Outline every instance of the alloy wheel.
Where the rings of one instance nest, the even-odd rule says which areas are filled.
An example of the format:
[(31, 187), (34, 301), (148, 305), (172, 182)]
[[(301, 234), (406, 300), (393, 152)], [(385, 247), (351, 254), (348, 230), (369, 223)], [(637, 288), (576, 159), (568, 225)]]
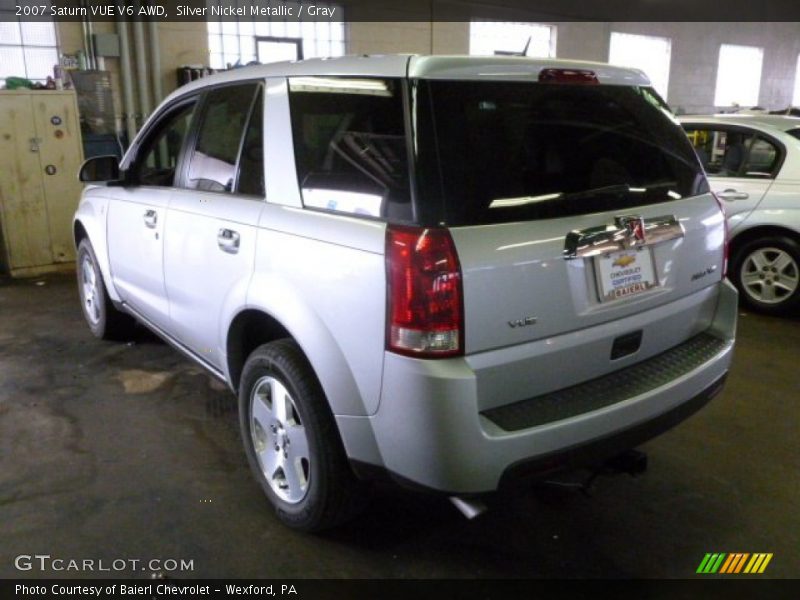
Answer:
[(741, 266), (740, 279), (744, 290), (753, 300), (766, 304), (778, 304), (792, 297), (800, 285), (800, 270), (797, 263), (790, 254), (778, 248), (772, 247), (763, 247), (754, 251), (745, 258)]
[(303, 500), (308, 490), (310, 471), (310, 456), (308, 440), (305, 428), (301, 421), (294, 401), (284, 384), (272, 376), (264, 376), (255, 383), (251, 396), (250, 409), (250, 429), (255, 451), (261, 471), (272, 490), (281, 500), (290, 504), (296, 504)]
[(89, 255), (85, 254), (81, 261), (81, 288), (84, 311), (91, 324), (95, 325), (99, 322), (101, 317), (99, 303), (99, 296), (97, 286), (97, 279), (93, 261)]

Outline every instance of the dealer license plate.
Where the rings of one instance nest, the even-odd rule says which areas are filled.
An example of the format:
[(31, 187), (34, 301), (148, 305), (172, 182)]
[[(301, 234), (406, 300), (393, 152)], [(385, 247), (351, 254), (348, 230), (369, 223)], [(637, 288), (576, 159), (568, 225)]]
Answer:
[(609, 253), (595, 258), (600, 296), (601, 301), (609, 301), (633, 296), (647, 291), (658, 285), (651, 252), (644, 248)]

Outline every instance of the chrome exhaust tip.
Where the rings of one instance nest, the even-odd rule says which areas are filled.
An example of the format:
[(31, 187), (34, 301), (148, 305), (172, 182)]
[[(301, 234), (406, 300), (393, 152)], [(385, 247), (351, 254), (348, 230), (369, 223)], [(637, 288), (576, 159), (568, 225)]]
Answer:
[(471, 498), (466, 498), (455, 496), (451, 496), (449, 499), (456, 508), (461, 512), (463, 516), (469, 520), (475, 519), (487, 510), (487, 506), (481, 501)]

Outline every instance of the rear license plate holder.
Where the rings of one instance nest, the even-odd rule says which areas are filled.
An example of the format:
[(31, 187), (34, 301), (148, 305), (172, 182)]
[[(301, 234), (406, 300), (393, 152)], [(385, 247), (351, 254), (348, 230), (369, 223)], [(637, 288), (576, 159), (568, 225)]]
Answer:
[(612, 252), (594, 257), (598, 296), (601, 302), (606, 302), (633, 297), (646, 292), (658, 286), (658, 279), (651, 250), (647, 248), (640, 248)]

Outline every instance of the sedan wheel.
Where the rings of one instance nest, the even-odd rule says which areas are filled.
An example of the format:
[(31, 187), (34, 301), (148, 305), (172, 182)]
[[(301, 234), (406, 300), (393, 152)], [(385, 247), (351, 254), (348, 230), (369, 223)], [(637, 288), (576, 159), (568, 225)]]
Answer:
[(794, 313), (800, 306), (800, 244), (790, 237), (775, 237), (754, 239), (741, 245), (734, 254), (730, 272), (731, 278), (739, 290), (741, 302), (754, 310), (768, 314), (781, 315)]
[(800, 285), (800, 271), (797, 263), (789, 253), (778, 248), (766, 247), (757, 250), (748, 255), (742, 263), (740, 277), (744, 291), (755, 300), (767, 304), (778, 304), (792, 297)]

